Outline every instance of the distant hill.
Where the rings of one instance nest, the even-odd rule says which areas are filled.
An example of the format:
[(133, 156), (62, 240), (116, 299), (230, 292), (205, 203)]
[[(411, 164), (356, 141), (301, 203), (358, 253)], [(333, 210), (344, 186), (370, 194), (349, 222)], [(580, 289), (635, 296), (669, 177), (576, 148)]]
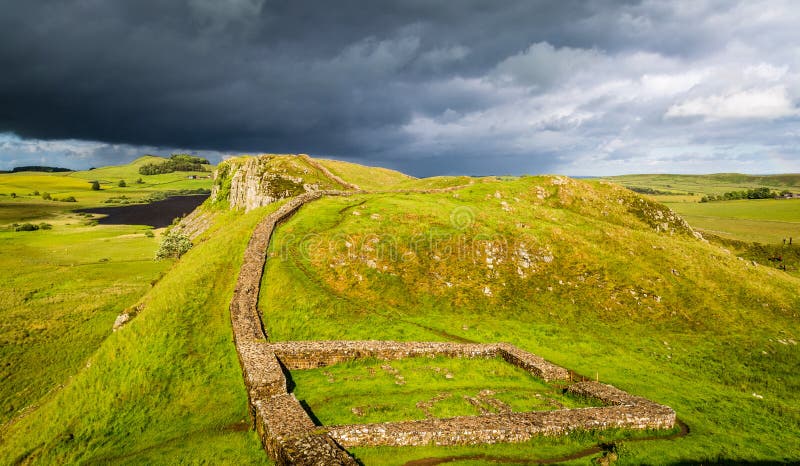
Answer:
[(21, 166), (19, 167), (15, 167), (9, 171), (0, 171), (0, 173), (7, 173), (30, 172), (44, 172), (48, 173), (65, 172), (70, 172), (75, 171), (67, 168), (44, 166)]

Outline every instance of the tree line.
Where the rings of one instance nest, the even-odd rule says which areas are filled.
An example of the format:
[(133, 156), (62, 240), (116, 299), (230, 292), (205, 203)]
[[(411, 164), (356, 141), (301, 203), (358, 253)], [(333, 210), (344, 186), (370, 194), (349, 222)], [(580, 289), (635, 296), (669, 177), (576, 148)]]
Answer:
[(781, 197), (791, 193), (789, 190), (784, 190), (780, 192), (774, 191), (767, 187), (762, 187), (758, 188), (739, 191), (726, 192), (720, 195), (713, 195), (703, 196), (699, 202), (708, 202), (734, 200), (745, 199), (773, 199)]
[(210, 164), (207, 159), (186, 154), (172, 154), (170, 158), (160, 163), (150, 163), (142, 165), (139, 169), (139, 173), (143, 175), (150, 175), (170, 173), (177, 171), (208, 171), (202, 166)]

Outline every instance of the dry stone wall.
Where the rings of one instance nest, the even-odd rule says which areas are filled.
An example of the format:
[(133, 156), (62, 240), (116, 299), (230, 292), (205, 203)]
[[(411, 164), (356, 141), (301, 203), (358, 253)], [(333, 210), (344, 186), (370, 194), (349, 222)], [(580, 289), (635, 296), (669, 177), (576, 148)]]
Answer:
[(438, 446), (522, 442), (541, 435), (563, 435), (578, 429), (590, 430), (614, 428), (639, 429), (671, 428), (675, 423), (675, 415), (671, 409), (653, 403), (645, 409), (640, 406), (618, 406), (594, 408), (565, 409), (553, 411), (540, 411), (520, 413), (507, 413), (401, 422), (337, 426), (328, 428), (328, 434), (344, 447), (369, 446), (409, 446), (432, 445)]
[(469, 344), (445, 342), (402, 342), (369, 340), (371, 341), (298, 341), (272, 344), (271, 348), (286, 368), (292, 370), (322, 367), (356, 359), (371, 358), (386, 360), (395, 360), (412, 357), (425, 356), (441, 356), (457, 358), (487, 358), (500, 357), (511, 364), (547, 381), (568, 379), (570, 375), (567, 369), (557, 366), (542, 358), (506, 343), (494, 344)]
[(355, 461), (325, 433), (320, 433), (293, 395), (287, 393), (286, 378), (275, 354), (266, 343), (267, 339), (257, 310), (258, 294), (270, 238), (277, 224), (292, 214), (304, 204), (326, 195), (336, 195), (347, 194), (337, 191), (319, 191), (302, 194), (291, 199), (257, 225), (246, 249), (230, 308), (231, 319), (234, 338), (248, 394), (252, 417), (265, 449), (279, 464), (306, 465), (357, 465)]
[(324, 427), (316, 426), (299, 402), (288, 390), (284, 369), (304, 369), (324, 366), (361, 358), (373, 358), (390, 360), (419, 356), (442, 356), (466, 358), (502, 357), (506, 361), (548, 381), (570, 379), (570, 373), (565, 369), (509, 344), (468, 344), (441, 342), (350, 341), (309, 341), (269, 343), (257, 309), (259, 290), (271, 235), (277, 225), (307, 203), (326, 195), (349, 195), (341, 191), (316, 191), (305, 193), (290, 199), (276, 211), (264, 218), (255, 229), (248, 244), (230, 307), (233, 334), (248, 394), (252, 418), (265, 449), (278, 464), (307, 465), (357, 465), (343, 447), (391, 445), (401, 446), (422, 445), (454, 445), (525, 441), (536, 435), (561, 435), (576, 429), (603, 429), (613, 427), (636, 429), (674, 427), (676, 415), (671, 408), (629, 394), (612, 386), (595, 382), (578, 382), (567, 389), (575, 395), (597, 399), (604, 407), (521, 413), (505, 413), (415, 421)]

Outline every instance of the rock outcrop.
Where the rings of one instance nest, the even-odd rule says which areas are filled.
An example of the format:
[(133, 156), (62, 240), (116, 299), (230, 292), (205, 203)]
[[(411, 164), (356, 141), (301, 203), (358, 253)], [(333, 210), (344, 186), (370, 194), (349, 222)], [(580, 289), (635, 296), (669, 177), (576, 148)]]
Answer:
[(262, 155), (257, 157), (237, 158), (223, 162), (214, 173), (214, 183), (211, 196), (212, 202), (222, 202), (227, 201), (231, 209), (243, 209), (247, 211), (270, 204), (279, 200), (307, 193), (329, 190), (358, 190), (358, 186), (348, 183), (332, 173), (326, 168), (306, 155)]

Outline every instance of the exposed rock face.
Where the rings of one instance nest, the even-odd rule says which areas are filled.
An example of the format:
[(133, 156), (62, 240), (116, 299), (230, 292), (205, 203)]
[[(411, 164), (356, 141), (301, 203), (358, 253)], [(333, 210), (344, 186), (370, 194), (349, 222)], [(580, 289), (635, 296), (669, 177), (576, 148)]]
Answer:
[(278, 200), (316, 191), (342, 188), (355, 190), (359, 187), (346, 182), (306, 155), (297, 156), (289, 155), (260, 155), (262, 156), (227, 161), (220, 165), (214, 175), (214, 183), (211, 196), (212, 201), (223, 201), (226, 197), (231, 209), (243, 209), (247, 211), (267, 205)]
[[(266, 173), (260, 173), (258, 160), (254, 158), (249, 160), (237, 170), (233, 173), (229, 198), (231, 208), (239, 208), (244, 207), (246, 211), (263, 206), (292, 195), (288, 190), (275, 192), (271, 189), (273, 184), (277, 184), (277, 178), (282, 178), (280, 175), (270, 176)], [(301, 180), (295, 179), (289, 180), (298, 184), (302, 185)]]

